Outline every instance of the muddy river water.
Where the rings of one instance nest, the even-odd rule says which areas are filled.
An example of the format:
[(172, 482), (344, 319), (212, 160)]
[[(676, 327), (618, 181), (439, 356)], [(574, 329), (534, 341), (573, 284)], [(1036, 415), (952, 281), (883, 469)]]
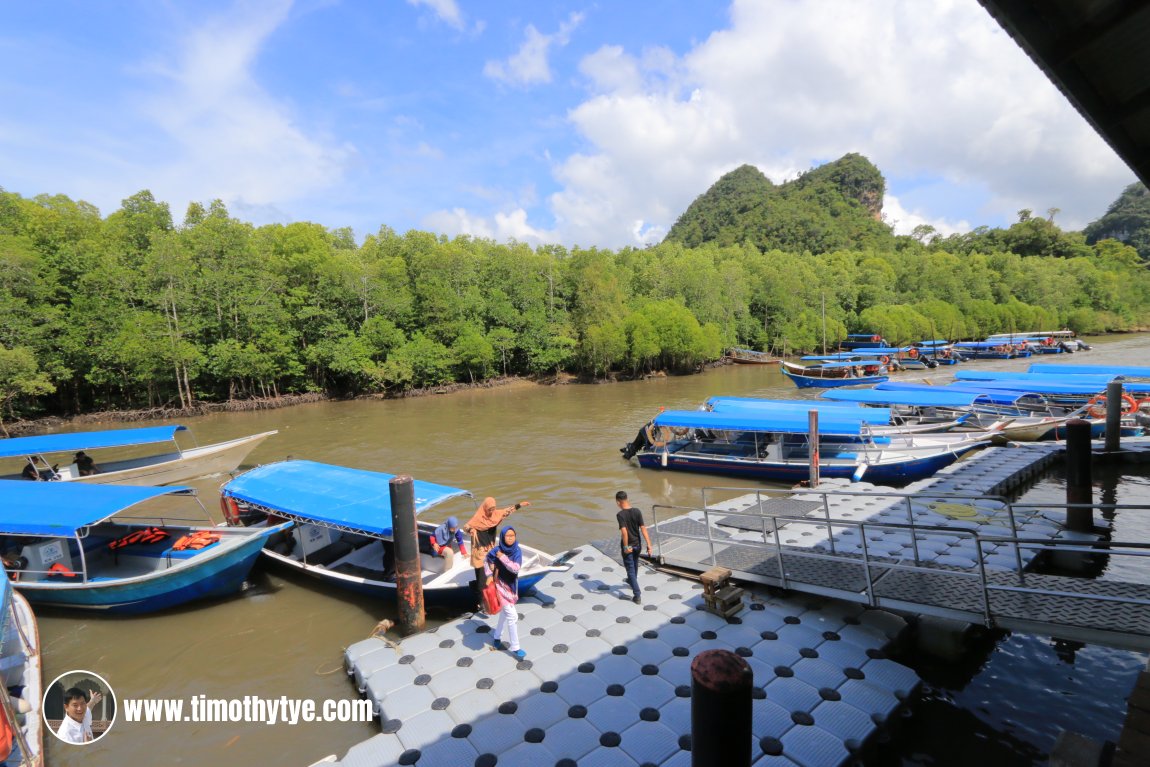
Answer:
[[(522, 541), (555, 553), (614, 534), (614, 491), (625, 488), (638, 508), (655, 504), (695, 505), (702, 486), (750, 484), (734, 480), (644, 470), (622, 460), (618, 451), (659, 408), (695, 408), (708, 397), (721, 394), (799, 398), (813, 395), (799, 392), (772, 367), (734, 365), (697, 375), (598, 385), (538, 386), (529, 383), (404, 400), (329, 402), (270, 411), (217, 415), (185, 421), (197, 443), (206, 444), (275, 428), (280, 431), (248, 457), (247, 466), (293, 457), (412, 476), (496, 497), (502, 504), (528, 499), (533, 503), (514, 518)], [(289, 574), (258, 569), (244, 595), (152, 616), (112, 618), (56, 611), (39, 613), (46, 683), (67, 670), (88, 669), (106, 678), (120, 698), (241, 698), (350, 699), (357, 695), (341, 668), (342, 649), (367, 636), (393, 608), (370, 599), (327, 591)], [(342, 756), (350, 746), (378, 732), (378, 723), (263, 724), (259, 723), (127, 722), (121, 717), (107, 736), (86, 747), (66, 746), (47, 734), (45, 744), (50, 765), (109, 767), (124, 765), (305, 765), (330, 753)], [(1096, 344), (1096, 351), (1058, 359), (1069, 363), (1150, 365), (1150, 337), (1125, 337)], [(217, 519), (217, 488), (226, 476), (191, 482)], [(977, 363), (986, 368), (1025, 369), (1026, 362)], [(940, 381), (947, 377), (942, 368), (929, 374)], [(432, 621), (450, 617), (433, 612)]]

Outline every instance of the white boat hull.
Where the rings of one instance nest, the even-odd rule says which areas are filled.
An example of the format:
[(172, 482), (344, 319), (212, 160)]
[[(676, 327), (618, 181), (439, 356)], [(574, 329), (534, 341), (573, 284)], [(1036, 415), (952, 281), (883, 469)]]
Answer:
[(100, 473), (80, 477), (73, 466), (59, 467), (57, 481), (96, 484), (157, 486), (181, 482), (207, 475), (230, 472), (236, 469), (251, 451), (263, 441), (278, 432), (274, 430), (227, 441), (180, 451), (120, 461), (99, 463)]
[(17, 705), (29, 709), (23, 713), (19, 737), (13, 736), (13, 752), (6, 763), (17, 764), (15, 760), (17, 751), (21, 752), (19, 764), (25, 767), (41, 767), (45, 764), (43, 748), (43, 717), (39, 714), (43, 699), (42, 662), (37, 624), (31, 606), (24, 597), (14, 591), (10, 594), (12, 614), (3, 634), (3, 657), (0, 661), (6, 686), (23, 688), (19, 698), (13, 697), (13, 711)]

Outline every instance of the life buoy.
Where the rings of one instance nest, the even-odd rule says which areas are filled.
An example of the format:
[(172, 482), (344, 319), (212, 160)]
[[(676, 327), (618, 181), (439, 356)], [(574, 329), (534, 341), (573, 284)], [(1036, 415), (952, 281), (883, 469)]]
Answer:
[(221, 495), (220, 500), (220, 506), (226, 524), (230, 526), (241, 526), (240, 513), (237, 502), (233, 497)]
[(879, 360), (882, 365), (889, 365), (891, 361), (890, 357), (886, 355), (882, 355)]
[(668, 441), (668, 435), (662, 427), (653, 427), (653, 423), (648, 423), (645, 428), (647, 439), (650, 445), (657, 448), (661, 448), (666, 446)]
[(917, 347), (911, 347), (908, 352), (908, 356), (912, 359), (917, 358), (919, 353)]
[(1146, 408), (1150, 409), (1150, 396), (1137, 400), (1137, 410), (1140, 411)]
[[(1106, 414), (1106, 394), (1097, 394), (1092, 397), (1087, 404), (1087, 410), (1088, 414), (1095, 418), (1103, 418)], [(1122, 400), (1121, 413), (1126, 414), (1137, 411), (1140, 407), (1138, 402), (1130, 394), (1122, 394)]]

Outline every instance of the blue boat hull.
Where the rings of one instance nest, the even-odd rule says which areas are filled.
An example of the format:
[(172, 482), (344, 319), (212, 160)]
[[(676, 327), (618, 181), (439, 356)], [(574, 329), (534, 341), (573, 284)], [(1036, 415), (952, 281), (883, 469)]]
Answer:
[(873, 385), (889, 380), (888, 376), (870, 376), (850, 378), (823, 378), (797, 375), (785, 370), (780, 371), (800, 388), (834, 388), (850, 386)]
[(264, 534), (254, 534), (241, 544), (213, 556), (194, 560), (195, 564), (121, 582), (114, 580), (93, 580), (86, 583), (69, 584), (65, 587), (37, 588), (32, 583), (15, 585), (32, 604), (92, 610), (113, 614), (139, 614), (162, 610), (198, 600), (225, 596), (239, 591), (260, 553), (265, 540), (276, 528), (271, 528)]
[[(646, 452), (638, 456), (640, 467), (721, 475), (792, 484), (810, 478), (809, 464), (802, 462), (787, 463), (724, 459), (717, 457), (667, 455), (667, 466), (662, 466), (662, 453)], [(955, 461), (964, 453), (979, 446), (973, 445), (953, 452), (946, 452), (900, 462), (867, 466), (861, 479), (874, 484), (901, 485), (929, 477)], [(824, 464), (820, 466), (819, 477), (854, 479), (860, 468), (858, 464)]]

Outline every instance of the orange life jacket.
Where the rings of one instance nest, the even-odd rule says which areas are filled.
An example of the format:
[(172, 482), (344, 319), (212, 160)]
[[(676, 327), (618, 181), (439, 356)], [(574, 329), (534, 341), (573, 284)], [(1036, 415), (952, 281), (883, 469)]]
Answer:
[(201, 530), (186, 535), (177, 540), (172, 546), (173, 550), (181, 551), (189, 549), (196, 550), (202, 549), (219, 541), (221, 537), (220, 534), (205, 530)]
[(171, 536), (166, 530), (156, 527), (149, 527), (136, 530), (124, 536), (109, 543), (109, 548), (114, 551), (118, 550), (132, 544), (146, 544), (157, 543)]
[(68, 577), (73, 577), (77, 574), (61, 563), (57, 562), (52, 565), (49, 569), (49, 573), (54, 573)]

